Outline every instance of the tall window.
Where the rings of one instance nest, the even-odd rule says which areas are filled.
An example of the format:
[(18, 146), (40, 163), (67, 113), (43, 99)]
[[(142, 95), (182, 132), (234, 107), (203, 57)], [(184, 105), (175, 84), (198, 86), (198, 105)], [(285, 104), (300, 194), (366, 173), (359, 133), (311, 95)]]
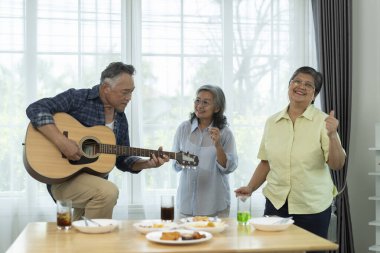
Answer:
[[(62, 1), (40, 0), (0, 0), (0, 80), (1, 84), (0, 131), (0, 164), (2, 175), (0, 179), (0, 233), (0, 251), (4, 251), (28, 221), (37, 220), (54, 220), (54, 205), (43, 184), (31, 178), (23, 167), (22, 145), (28, 121), (25, 114), (26, 106), (37, 99), (54, 95), (71, 87), (86, 88), (99, 83), (100, 72), (112, 61), (121, 61), (134, 64), (137, 70), (136, 78), (136, 90), (127, 109), (132, 146), (156, 150), (161, 145), (170, 152), (176, 127), (183, 121), (188, 119), (193, 109), (192, 101), (199, 86), (207, 83), (222, 86), (227, 98), (227, 117), (236, 140), (239, 159), (238, 169), (229, 176), (232, 190), (247, 183), (258, 162), (256, 158), (265, 121), (269, 115), (287, 106), (287, 85), (292, 72), (301, 65), (314, 65), (315, 51), (309, 1), (299, 0), (111, 0), (68, 0)], [(113, 169), (110, 179), (118, 185), (121, 191), (115, 214), (117, 218), (128, 218), (127, 206), (138, 207), (144, 203), (147, 218), (158, 218), (158, 195), (163, 192), (176, 192), (178, 177), (169, 163), (160, 168), (143, 171), (136, 176)], [(263, 196), (258, 192), (254, 194), (253, 215), (261, 215), (263, 206)], [(147, 202), (143, 203), (140, 197), (141, 192), (146, 196)], [(14, 232), (10, 235), (9, 226)]]
[[(52, 96), (71, 87), (91, 87), (99, 82), (100, 72), (111, 61), (121, 60), (122, 56), (125, 52), (122, 29), (126, 10), (122, 0), (69, 0), (61, 1), (39, 0), (1, 0), (0, 5), (0, 77), (1, 88), (0, 97), (2, 106), (0, 108), (0, 143), (1, 147), (0, 158), (1, 177), (0, 184), (0, 252), (4, 252), (25, 226), (27, 222), (38, 220), (47, 220), (54, 221), (55, 213), (54, 203), (48, 194), (45, 185), (31, 178), (26, 172), (23, 165), (23, 145), (26, 127), (28, 123), (25, 113), (26, 106), (37, 99), (48, 96)], [(115, 172), (111, 178), (121, 185), (119, 175)]]
[[(141, 73), (141, 110), (138, 116), (141, 121), (140, 129), (143, 134), (140, 141), (144, 146), (153, 147), (161, 145), (167, 148), (171, 147), (176, 128), (183, 121), (188, 119), (193, 109), (193, 99), (197, 88), (204, 84), (212, 84), (222, 86), (227, 98), (227, 117), (235, 136), (239, 158), (239, 168), (229, 176), (232, 190), (247, 184), (259, 161), (256, 159), (265, 121), (269, 116), (285, 107), (288, 103), (287, 90), (289, 79), (293, 71), (301, 65), (313, 65), (315, 54), (312, 44), (313, 34), (307, 1), (229, 0), (224, 1), (206, 0), (143, 0), (141, 4)], [(174, 192), (177, 186), (177, 175), (171, 167), (170, 163), (160, 169), (147, 171), (141, 175), (148, 203), (155, 203), (163, 189)], [(262, 214), (264, 201), (260, 190), (254, 194), (254, 210), (256, 216)], [(236, 206), (233, 201), (232, 207)]]
[(29, 177), (23, 168), (22, 155), (22, 145), (27, 123), (25, 108), (31, 102), (42, 97), (51, 96), (72, 87), (90, 87), (99, 83), (100, 71), (109, 62), (121, 59), (122, 49), (121, 32), (121, 1), (70, 0), (66, 1), (33, 0), (29, 1), (15, 0), (5, 0), (0, 3), (0, 76), (3, 89), (0, 96), (3, 105), (0, 110), (1, 123), (0, 128), (2, 147), (8, 147), (9, 151), (1, 152), (0, 159), (3, 175), (0, 181), (0, 192), (14, 192), (25, 190), (28, 186)]

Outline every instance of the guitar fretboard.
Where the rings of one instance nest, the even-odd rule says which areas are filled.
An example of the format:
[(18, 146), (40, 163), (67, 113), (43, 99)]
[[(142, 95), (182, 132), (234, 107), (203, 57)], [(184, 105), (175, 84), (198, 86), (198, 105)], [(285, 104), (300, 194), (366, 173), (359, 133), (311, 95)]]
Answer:
[(171, 159), (176, 159), (176, 154), (175, 152), (171, 152), (154, 150), (138, 148), (123, 146), (117, 145), (103, 144), (99, 144), (99, 153), (111, 154), (115, 154), (119, 156), (124, 156), (122, 155), (131, 156), (136, 156), (149, 157), (153, 154), (157, 157), (163, 157), (161, 156), (166, 155)]

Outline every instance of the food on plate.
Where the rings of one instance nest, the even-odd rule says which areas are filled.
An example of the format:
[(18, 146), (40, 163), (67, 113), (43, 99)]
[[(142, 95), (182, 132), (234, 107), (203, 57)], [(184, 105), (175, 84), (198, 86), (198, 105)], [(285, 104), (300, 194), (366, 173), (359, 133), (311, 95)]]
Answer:
[(196, 222), (189, 222), (184, 224), (183, 227), (185, 227), (187, 229), (195, 231), (203, 231), (213, 233), (219, 233), (224, 231), (228, 225), (226, 224), (222, 221), (213, 222), (209, 221), (205, 222), (206, 221), (200, 221)]
[(182, 241), (183, 240), (193, 240), (193, 233), (185, 233), (181, 234)]
[(162, 234), (160, 238), (162, 240), (173, 240), (173, 241), (177, 240), (181, 238), (183, 240), (195, 240), (199, 239), (206, 238), (206, 235), (200, 233), (196, 231), (195, 231), (192, 233), (181, 233), (177, 231), (172, 231), (174, 232), (162, 232)]
[(140, 227), (147, 228), (163, 228), (164, 226), (164, 224), (160, 223), (156, 223), (152, 224), (140, 224)]
[(195, 240), (199, 239), (206, 238), (206, 235), (202, 234), (200, 234), (200, 233), (196, 231), (192, 233), (185, 233), (181, 234), (182, 241), (183, 240)]
[(164, 240), (179, 240), (177, 239), (181, 238), (181, 234), (177, 231), (172, 231), (174, 232), (162, 232), (161, 238), (159, 239)]
[(195, 231), (193, 234), (193, 239), (200, 239), (205, 238), (207, 237), (203, 234), (198, 233), (200, 232)]
[(209, 221), (210, 222), (194, 222), (193, 225), (194, 223), (193, 227), (202, 228), (207, 228), (214, 227), (217, 225), (213, 222)]
[(206, 224), (206, 227), (215, 227), (215, 223), (210, 221)]
[(157, 231), (166, 231), (178, 228), (179, 227), (177, 223), (171, 222), (166, 222), (164, 223), (160, 220), (145, 220), (145, 221), (134, 223), (133, 226), (137, 231), (143, 234), (146, 234), (150, 232)]
[(209, 217), (205, 216), (195, 216), (194, 218), (193, 216), (193, 221), (209, 221)]

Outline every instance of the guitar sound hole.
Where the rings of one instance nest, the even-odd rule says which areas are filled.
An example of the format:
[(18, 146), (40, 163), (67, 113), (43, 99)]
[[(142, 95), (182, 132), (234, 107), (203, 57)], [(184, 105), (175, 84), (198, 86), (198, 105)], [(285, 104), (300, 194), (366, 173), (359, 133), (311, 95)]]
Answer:
[(99, 146), (97, 142), (95, 140), (91, 139), (86, 139), (82, 144), (82, 151), (86, 157), (96, 157), (98, 155), (99, 151)]

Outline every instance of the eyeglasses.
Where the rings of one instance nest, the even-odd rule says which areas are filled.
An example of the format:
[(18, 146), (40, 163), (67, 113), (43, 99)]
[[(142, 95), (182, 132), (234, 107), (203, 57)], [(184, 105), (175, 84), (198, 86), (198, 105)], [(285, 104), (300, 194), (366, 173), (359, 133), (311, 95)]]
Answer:
[(112, 92), (113, 92), (121, 97), (125, 98), (127, 97), (131, 97), (133, 92), (135, 88), (133, 87), (130, 89), (124, 89), (116, 88), (109, 82), (103, 82), (108, 85), (109, 85), (110, 88)]
[(198, 98), (197, 97), (194, 101), (194, 105), (199, 106), (197, 105), (201, 105), (203, 107), (207, 107), (211, 105), (213, 103), (210, 101), (206, 100), (202, 100)]
[(122, 91), (120, 92), (121, 96), (126, 97), (128, 97), (132, 95), (133, 91), (134, 90), (125, 90), (127, 91)]
[(134, 89), (119, 90), (117, 89), (110, 89), (121, 97), (125, 98), (127, 97), (131, 97), (134, 90)]
[(291, 80), (291, 84), (295, 86), (300, 86), (302, 84), (304, 85), (305, 89), (310, 90), (308, 91), (315, 90), (315, 85), (313, 83), (306, 81), (304, 81), (296, 79), (295, 80)]

